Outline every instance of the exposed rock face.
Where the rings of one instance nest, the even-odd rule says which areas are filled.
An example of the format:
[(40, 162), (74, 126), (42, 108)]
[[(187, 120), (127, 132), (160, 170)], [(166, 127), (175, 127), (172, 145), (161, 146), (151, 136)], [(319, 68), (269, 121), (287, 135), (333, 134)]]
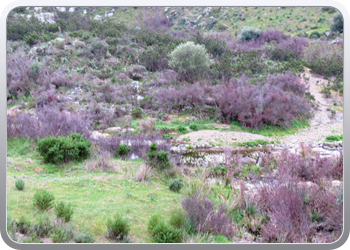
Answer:
[(42, 10), (42, 7), (34, 7), (34, 11), (37, 12)]
[(212, 7), (209, 7), (205, 8), (203, 12), (205, 17), (206, 17), (211, 13), (212, 9)]
[(74, 7), (70, 7), (68, 11), (71, 13), (75, 11), (75, 8)]
[[(55, 14), (53, 13), (38, 13), (40, 14), (35, 14), (35, 16), (39, 21), (43, 23), (46, 22), (51, 23), (51, 24), (55, 23)], [(27, 17), (28, 19), (28, 14)]]

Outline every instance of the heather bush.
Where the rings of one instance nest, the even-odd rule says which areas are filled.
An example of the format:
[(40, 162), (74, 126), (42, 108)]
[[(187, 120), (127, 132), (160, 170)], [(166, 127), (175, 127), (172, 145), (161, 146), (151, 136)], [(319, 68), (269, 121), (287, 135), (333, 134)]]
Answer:
[(300, 37), (292, 37), (294, 38), (287, 39), (282, 41), (278, 44), (272, 47), (271, 48), (271, 49), (267, 51), (267, 55), (273, 60), (282, 61), (288, 61), (292, 59), (301, 59), (303, 58), (305, 49), (307, 48), (309, 43), (307, 38)]
[(343, 47), (335, 44), (329, 44), (326, 42), (319, 42), (311, 45), (309, 47), (305, 54), (305, 59), (307, 63), (307, 66), (311, 68), (313, 72), (325, 76), (329, 77), (334, 76), (342, 77), (343, 73), (343, 66), (344, 62), (343, 53)]
[(289, 188), (285, 185), (280, 185), (268, 186), (266, 185), (259, 189), (260, 204), (267, 212), (269, 220), (262, 226), (262, 237), (268, 242), (278, 242), (282, 243), (301, 242), (309, 242), (314, 232), (310, 216), (307, 212), (304, 203), (304, 197), (297, 189)]
[(69, 222), (71, 219), (74, 211), (73, 210), (70, 203), (65, 203), (61, 201), (61, 202), (56, 203), (54, 207), (55, 213), (58, 218), (62, 218), (65, 222)]
[(183, 181), (180, 179), (172, 179), (171, 181), (170, 179), (169, 185), (169, 189), (174, 192), (179, 192), (183, 186)]
[(274, 41), (275, 42), (279, 43), (286, 39), (287, 37), (284, 33), (276, 29), (275, 30), (271, 30), (261, 31), (258, 40), (260, 40), (264, 42), (270, 43)]
[(147, 27), (153, 29), (151, 30), (156, 30), (161, 31), (165, 30), (172, 26), (171, 20), (170, 22), (163, 11), (161, 7), (153, 7), (151, 12), (147, 12), (143, 14), (145, 14), (144, 23)]
[(277, 172), (281, 178), (290, 179), (296, 179), (304, 181), (311, 181), (316, 183), (320, 183), (324, 178), (342, 180), (343, 176), (343, 169), (342, 154), (336, 158), (322, 157), (318, 154), (312, 155), (310, 146), (302, 145), (302, 150), (299, 154), (286, 151), (282, 151), (278, 158), (277, 164), (278, 164)]
[(54, 195), (49, 192), (45, 190), (37, 190), (34, 195), (33, 199), (33, 203), (35, 207), (36, 207), (41, 211), (49, 210), (49, 209), (53, 207), (53, 204), (52, 204), (55, 198)]
[(126, 218), (125, 220), (120, 214), (118, 214), (112, 219), (108, 219), (107, 224), (107, 234), (108, 238), (119, 241), (122, 241), (129, 233), (130, 227), (129, 223)]
[(210, 58), (210, 56), (203, 45), (197, 45), (192, 42), (187, 42), (179, 45), (170, 53), (170, 57), (169, 66), (174, 69), (185, 79), (189, 81), (192, 81), (204, 76), (208, 72), (210, 65), (214, 62)]
[(229, 83), (215, 88), (216, 100), (222, 118), (227, 121), (232, 120), (238, 120), (243, 126), (250, 127), (257, 129), (263, 125), (270, 124), (285, 127), (291, 126), (291, 122), (294, 118), (298, 120), (302, 117), (310, 117), (310, 107), (308, 104), (307, 100), (290, 92), (287, 92), (280, 88), (285, 85), (277, 86), (271, 85), (267, 83), (263, 85), (259, 84), (245, 84), (241, 81), (233, 80)]
[(251, 27), (246, 27), (241, 30), (241, 32), (239, 38), (242, 41), (248, 41), (253, 40), (259, 38), (260, 34), (261, 31), (259, 29)]
[(30, 232), (31, 228), (31, 224), (29, 220), (25, 217), (24, 216), (20, 216), (19, 220), (16, 222), (15, 223), (16, 226), (18, 231), (22, 234), (26, 234)]
[(42, 238), (48, 236), (52, 230), (54, 226), (54, 224), (52, 220), (51, 221), (48, 212), (43, 212), (45, 213), (39, 214), (38, 222), (37, 223), (33, 223), (31, 230), (34, 233), (38, 236)]
[(226, 213), (226, 209), (224, 207), (220, 207), (218, 211), (214, 211), (214, 204), (210, 201), (201, 195), (197, 194), (193, 194), (190, 196), (185, 198), (182, 202), (182, 206), (186, 214), (187, 219), (186, 223), (187, 227), (194, 229), (197, 232), (211, 232), (211, 233), (224, 235), (228, 237), (232, 237), (234, 232), (232, 223), (229, 217)]
[(22, 179), (18, 179), (17, 181), (16, 179), (15, 185), (18, 190), (23, 190), (25, 185), (25, 183)]
[(89, 154), (91, 146), (91, 142), (89, 141), (81, 135), (77, 133), (73, 133), (66, 137), (57, 137), (59, 138), (52, 137), (47, 137), (42, 139), (37, 142), (37, 150), (42, 157), (43, 157), (45, 162), (53, 163), (54, 164), (63, 162), (74, 161), (79, 161), (83, 160), (87, 158)]

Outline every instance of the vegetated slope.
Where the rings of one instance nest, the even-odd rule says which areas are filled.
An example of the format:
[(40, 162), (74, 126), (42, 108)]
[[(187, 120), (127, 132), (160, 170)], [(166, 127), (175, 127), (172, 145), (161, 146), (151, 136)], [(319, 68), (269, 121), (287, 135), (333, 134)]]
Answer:
[[(248, 233), (252, 241), (265, 242), (334, 242), (342, 231), (342, 156), (332, 159), (316, 155), (305, 145), (300, 155), (284, 151), (276, 155), (266, 151), (261, 157), (259, 167), (252, 158), (253, 166), (245, 166), (240, 155), (233, 155), (233, 148), (225, 147), (226, 161), (223, 165), (216, 164), (199, 169), (182, 166), (178, 154), (171, 154), (172, 139), (190, 140), (188, 133), (195, 131), (219, 130), (228, 133), (244, 132), (261, 135), (260, 140), (295, 133), (317, 117), (317, 101), (333, 105), (331, 110), (322, 110), (337, 115), (342, 106), (343, 76), (343, 42), (338, 31), (327, 35), (315, 33), (308, 37), (295, 31), (298, 18), (317, 25), (305, 30), (328, 30), (325, 20), (332, 21), (333, 9), (311, 8), (214, 8), (143, 8), (131, 7), (76, 8), (72, 13), (45, 6), (41, 12), (54, 14), (54, 22), (49, 23), (19, 15), (35, 14), (33, 9), (18, 8), (8, 17), (7, 70), (7, 87), (8, 185), (9, 231), (14, 239), (21, 233), (29, 241), (39, 241), (44, 237), (50, 237), (53, 242), (92, 241), (85, 231), (91, 231), (97, 242), (228, 242), (245, 240), (241, 237)], [(74, 211), (72, 223), (61, 222), (57, 209), (47, 211), (47, 219), (34, 215), (37, 208), (33, 204), (33, 196), (40, 188), (53, 193), (57, 200), (73, 204)], [(315, 90), (314, 73), (328, 83)], [(15, 179), (25, 179), (25, 188), (16, 190)], [(79, 147), (89, 148), (89, 154), (77, 158)], [(262, 177), (267, 184), (271, 177), (271, 189), (258, 185)], [(258, 142), (238, 141), (229, 146), (237, 146), (237, 142), (249, 146)], [(118, 223), (124, 227), (124, 232), (118, 231)], [(305, 76), (305, 66), (312, 71)], [(48, 158), (52, 155), (58, 158), (54, 162)], [(223, 185), (211, 185), (213, 180)], [(288, 237), (284, 237), (286, 224)], [(123, 218), (113, 216), (122, 213)], [(71, 224), (78, 226), (73, 231)], [(305, 77), (309, 77), (311, 88)], [(292, 202), (283, 200), (291, 197)]]

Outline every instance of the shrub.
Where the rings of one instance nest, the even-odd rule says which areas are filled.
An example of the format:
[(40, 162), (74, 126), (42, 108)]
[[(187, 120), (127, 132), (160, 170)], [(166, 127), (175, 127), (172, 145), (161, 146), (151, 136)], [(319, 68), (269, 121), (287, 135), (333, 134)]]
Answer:
[(200, 130), (199, 129), (198, 125), (196, 124), (190, 124), (190, 126), (189, 126), (191, 130), (196, 131)]
[(18, 190), (23, 190), (25, 185), (25, 183), (22, 179), (18, 179), (17, 181), (16, 179), (15, 185)]
[(39, 37), (35, 31), (33, 31), (33, 32), (24, 36), (24, 41), (30, 46), (34, 45), (37, 41), (38, 41)]
[(28, 221), (26, 217), (22, 216), (20, 217), (18, 222), (14, 222), (16, 223), (17, 230), (22, 234), (26, 234), (30, 232), (31, 223)]
[(171, 212), (169, 222), (174, 228), (178, 229), (182, 229), (184, 227), (186, 220), (186, 216), (183, 210), (181, 209), (176, 209)]
[(131, 148), (132, 147), (130, 147), (125, 144), (120, 144), (118, 148), (118, 150), (117, 150), (115, 155), (118, 156), (125, 156), (130, 152)]
[(232, 237), (234, 233), (232, 223), (226, 211), (225, 207), (221, 206), (218, 211), (214, 211), (214, 204), (202, 195), (194, 193), (190, 196), (186, 197), (182, 202), (182, 206), (186, 214), (187, 219), (185, 225), (185, 226), (189, 231), (193, 230), (197, 232), (211, 232), (215, 234), (219, 234), (224, 235), (228, 237)]
[(294, 59), (303, 59), (304, 55), (304, 51), (305, 49), (309, 44), (308, 39), (307, 39), (303, 37), (292, 37), (294, 38), (287, 39), (282, 41), (278, 44), (274, 46), (269, 50), (268, 49), (267, 53), (272, 60), (283, 61), (288, 61)]
[(55, 198), (54, 195), (49, 192), (45, 190), (37, 190), (34, 195), (33, 199), (33, 203), (35, 207), (37, 207), (40, 211), (49, 210), (53, 206), (52, 202), (53, 202)]
[(222, 86), (217, 86), (215, 89), (216, 101), (222, 117), (225, 121), (234, 120), (239, 121), (243, 126), (250, 127), (257, 129), (261, 126), (269, 124), (285, 127), (291, 126), (291, 121), (295, 119), (299, 120), (303, 117), (311, 117), (311, 109), (306, 99), (301, 96), (297, 95), (292, 92), (283, 91), (284, 86), (289, 86), (289, 84), (285, 85), (281, 83), (276, 86), (276, 82), (272, 85), (267, 83), (263, 84), (245, 84), (243, 81), (231, 80), (231, 82)]
[(38, 222), (34, 224), (33, 223), (32, 230), (37, 236), (42, 238), (47, 237), (52, 230), (54, 226), (52, 222), (49, 217), (48, 213), (45, 212), (39, 215), (39, 217)]
[(197, 45), (192, 42), (188, 42), (183, 44), (178, 45), (170, 54), (169, 66), (179, 73), (183, 78), (189, 81), (193, 81), (199, 78), (204, 76), (208, 72), (210, 65), (214, 62), (210, 58), (210, 56), (203, 45)]
[(156, 225), (163, 221), (160, 215), (159, 214), (155, 214), (151, 216), (148, 221), (147, 226), (148, 231), (151, 233)]
[(342, 14), (338, 12), (339, 13), (334, 14), (333, 17), (333, 22), (330, 27), (332, 31), (336, 32), (343, 33), (343, 18)]
[(94, 243), (95, 241), (91, 233), (89, 232), (80, 232), (82, 233), (75, 234), (74, 237), (74, 241), (77, 243)]
[(188, 133), (189, 132), (187, 128), (183, 126), (179, 126), (178, 129), (179, 133), (184, 134)]
[(45, 162), (53, 163), (54, 164), (62, 162), (67, 162), (71, 160), (75, 161), (79, 161), (83, 160), (87, 158), (89, 154), (91, 146), (91, 142), (89, 141), (81, 135), (77, 133), (73, 133), (66, 137), (57, 137), (59, 138), (51, 137), (47, 137), (42, 139), (38, 141), (37, 146), (37, 150), (42, 157), (43, 157)]
[(168, 152), (164, 151), (165, 150), (160, 150), (160, 151), (156, 153), (156, 164), (155, 166), (159, 169), (165, 169), (170, 167)]
[(250, 27), (246, 27), (242, 29), (239, 38), (242, 41), (250, 41), (259, 38), (260, 34), (260, 30), (256, 28)]
[(138, 171), (137, 171), (136, 175), (136, 179), (141, 182), (147, 181), (150, 177), (151, 176), (153, 171), (152, 170), (151, 166), (147, 165), (142, 165)]
[(168, 53), (167, 49), (163, 46), (155, 45), (148, 47), (140, 54), (140, 61), (149, 71), (153, 71), (153, 72), (158, 70), (165, 69), (168, 67)]
[(108, 238), (116, 240), (121, 241), (128, 235), (130, 228), (129, 221), (128, 223), (127, 219), (123, 219), (121, 215), (119, 214), (118, 214), (112, 219), (108, 219), (107, 224), (107, 234)]
[(159, 243), (180, 243), (182, 239), (183, 234), (181, 229), (176, 229), (169, 225), (164, 223), (165, 222), (161, 222), (157, 224), (156, 224), (153, 229), (152, 232), (152, 237), (154, 242)]
[(50, 236), (51, 239), (53, 243), (65, 243), (70, 242), (71, 238), (70, 234), (63, 228), (58, 226), (57, 226), (52, 230), (54, 231)]
[(331, 135), (326, 137), (326, 141), (332, 142), (335, 141), (343, 141), (343, 135)]
[(139, 107), (135, 108), (131, 113), (131, 114), (134, 119), (141, 118), (142, 118), (143, 114), (144, 114), (142, 109)]
[(180, 179), (172, 179), (171, 181), (170, 179), (169, 185), (169, 189), (174, 192), (179, 192), (183, 186), (183, 181)]
[(64, 220), (65, 222), (69, 222), (70, 221), (73, 214), (73, 208), (71, 208), (71, 204), (67, 204), (63, 202), (60, 202), (56, 204), (54, 208), (56, 216), (59, 218), (65, 219)]

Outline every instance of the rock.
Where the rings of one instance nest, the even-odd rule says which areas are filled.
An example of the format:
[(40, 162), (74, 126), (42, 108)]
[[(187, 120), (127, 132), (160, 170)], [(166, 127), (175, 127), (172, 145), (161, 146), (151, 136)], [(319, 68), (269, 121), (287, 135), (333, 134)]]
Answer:
[(140, 101), (144, 99), (145, 98), (139, 95), (137, 95), (137, 100)]
[(52, 24), (56, 23), (54, 19), (55, 19), (55, 14), (53, 13), (38, 13), (40, 14), (35, 14), (35, 16), (39, 21), (43, 23), (46, 22)]
[(140, 83), (137, 81), (133, 81), (132, 83), (131, 81), (131, 85), (138, 93), (140, 91), (141, 87)]
[(198, 27), (203, 28), (205, 25), (206, 24), (204, 20), (203, 22), (199, 23), (198, 26)]
[(19, 114), (20, 112), (19, 108), (22, 106), (19, 105), (17, 105), (7, 110), (7, 115), (11, 116)]
[(167, 12), (170, 8), (171, 7), (166, 7), (164, 10), (164, 12)]
[(248, 157), (243, 157), (241, 161), (242, 165), (250, 166), (252, 165), (256, 165), (256, 160), (253, 159)]
[(34, 7), (34, 11), (37, 12), (42, 10), (42, 7)]
[(212, 9), (212, 7), (209, 7), (205, 8), (203, 12), (205, 17), (206, 17), (211, 13)]
[(98, 131), (93, 131), (91, 135), (91, 138), (96, 139), (96, 140), (100, 138), (101, 137), (105, 138), (109, 136), (110, 135), (105, 133), (101, 133)]
[(74, 7), (70, 7), (68, 11), (71, 13), (72, 13), (76, 10), (75, 9)]
[(60, 42), (62, 42), (66, 40), (63, 38), (58, 37), (54, 40)]
[(96, 15), (93, 19), (93, 20), (102, 21), (102, 19), (100, 15)]
[(64, 7), (56, 7), (57, 10), (61, 12), (65, 12), (66, 10), (66, 8)]
[(112, 12), (114, 11), (106, 11), (105, 13), (105, 17), (112, 17), (114, 13)]
[(111, 127), (104, 130), (106, 132), (119, 132), (123, 129), (120, 127)]

